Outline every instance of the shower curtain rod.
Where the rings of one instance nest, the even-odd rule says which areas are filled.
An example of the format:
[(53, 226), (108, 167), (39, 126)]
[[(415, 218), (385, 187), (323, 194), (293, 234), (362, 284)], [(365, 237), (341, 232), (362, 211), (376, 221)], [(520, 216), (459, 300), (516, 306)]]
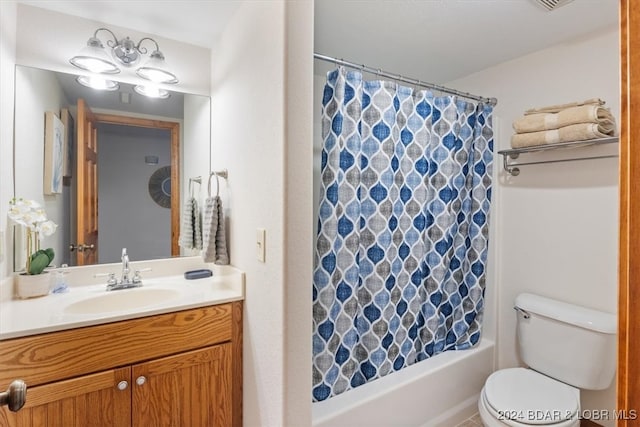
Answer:
[(324, 55), (315, 52), (313, 58), (328, 62), (332, 62), (336, 64), (345, 66), (394, 80), (426, 88), (431, 89), (450, 94), (455, 95), (489, 104), (493, 106), (497, 105), (497, 98), (493, 97), (490, 98), (484, 97), (434, 84), (415, 79), (408, 78), (398, 74), (394, 74), (389, 72), (363, 65)]

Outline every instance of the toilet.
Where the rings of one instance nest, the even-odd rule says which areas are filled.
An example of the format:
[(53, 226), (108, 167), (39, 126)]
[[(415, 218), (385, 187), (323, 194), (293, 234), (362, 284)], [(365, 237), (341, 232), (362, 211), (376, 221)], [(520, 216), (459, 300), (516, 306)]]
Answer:
[(519, 354), (528, 368), (513, 368), (498, 370), (487, 378), (478, 402), (479, 413), (485, 427), (529, 427), (533, 426), (576, 427), (580, 425), (580, 389), (599, 390), (609, 387), (615, 374), (616, 359), (615, 355), (617, 322), (615, 315), (594, 310), (528, 293), (517, 295), (514, 307), (517, 313), (517, 338)]

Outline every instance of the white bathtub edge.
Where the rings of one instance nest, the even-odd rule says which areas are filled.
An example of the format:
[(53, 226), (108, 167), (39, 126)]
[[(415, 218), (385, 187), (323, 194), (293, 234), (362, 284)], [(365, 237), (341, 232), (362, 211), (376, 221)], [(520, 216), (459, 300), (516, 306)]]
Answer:
[(493, 370), (494, 342), (484, 338), (476, 347), (468, 350), (447, 352), (411, 366), (393, 374), (379, 379), (322, 402), (313, 403), (312, 410), (314, 427), (332, 427), (361, 425), (372, 426), (416, 426), (431, 427), (452, 425), (453, 419), (462, 421), (475, 413), (470, 411), (477, 404), (477, 398), (486, 378)]

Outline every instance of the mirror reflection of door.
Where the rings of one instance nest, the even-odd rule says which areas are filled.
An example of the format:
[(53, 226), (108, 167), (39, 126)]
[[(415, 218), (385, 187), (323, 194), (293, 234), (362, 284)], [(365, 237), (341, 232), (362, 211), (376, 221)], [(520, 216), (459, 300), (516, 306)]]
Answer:
[(76, 265), (96, 264), (98, 257), (98, 182), (97, 166), (98, 162), (97, 143), (97, 121), (95, 115), (82, 99), (78, 99), (77, 110), (76, 166), (77, 170), (76, 191), (76, 215), (77, 227), (76, 232), (77, 244), (71, 246), (70, 251), (75, 249), (76, 257)]
[[(119, 262), (122, 247), (127, 247), (133, 259), (161, 258), (179, 255), (178, 239), (179, 229), (179, 123), (107, 114), (93, 113), (88, 105), (79, 98), (77, 114), (76, 174), (75, 195), (72, 209), (76, 217), (76, 236), (71, 241), (77, 243), (70, 246), (71, 260), (80, 265), (99, 263)], [(170, 205), (154, 200), (152, 189), (153, 179), (159, 172), (171, 170), (162, 187), (170, 198)], [(111, 230), (107, 233), (99, 234), (99, 229)]]

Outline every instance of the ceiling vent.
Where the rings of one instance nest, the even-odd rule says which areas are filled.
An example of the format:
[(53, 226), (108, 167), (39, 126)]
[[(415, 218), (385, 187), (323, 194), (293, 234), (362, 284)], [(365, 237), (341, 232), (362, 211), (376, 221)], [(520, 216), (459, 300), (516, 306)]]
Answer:
[(574, 0), (533, 0), (533, 2), (541, 6), (547, 10), (552, 11), (556, 9), (573, 1)]

